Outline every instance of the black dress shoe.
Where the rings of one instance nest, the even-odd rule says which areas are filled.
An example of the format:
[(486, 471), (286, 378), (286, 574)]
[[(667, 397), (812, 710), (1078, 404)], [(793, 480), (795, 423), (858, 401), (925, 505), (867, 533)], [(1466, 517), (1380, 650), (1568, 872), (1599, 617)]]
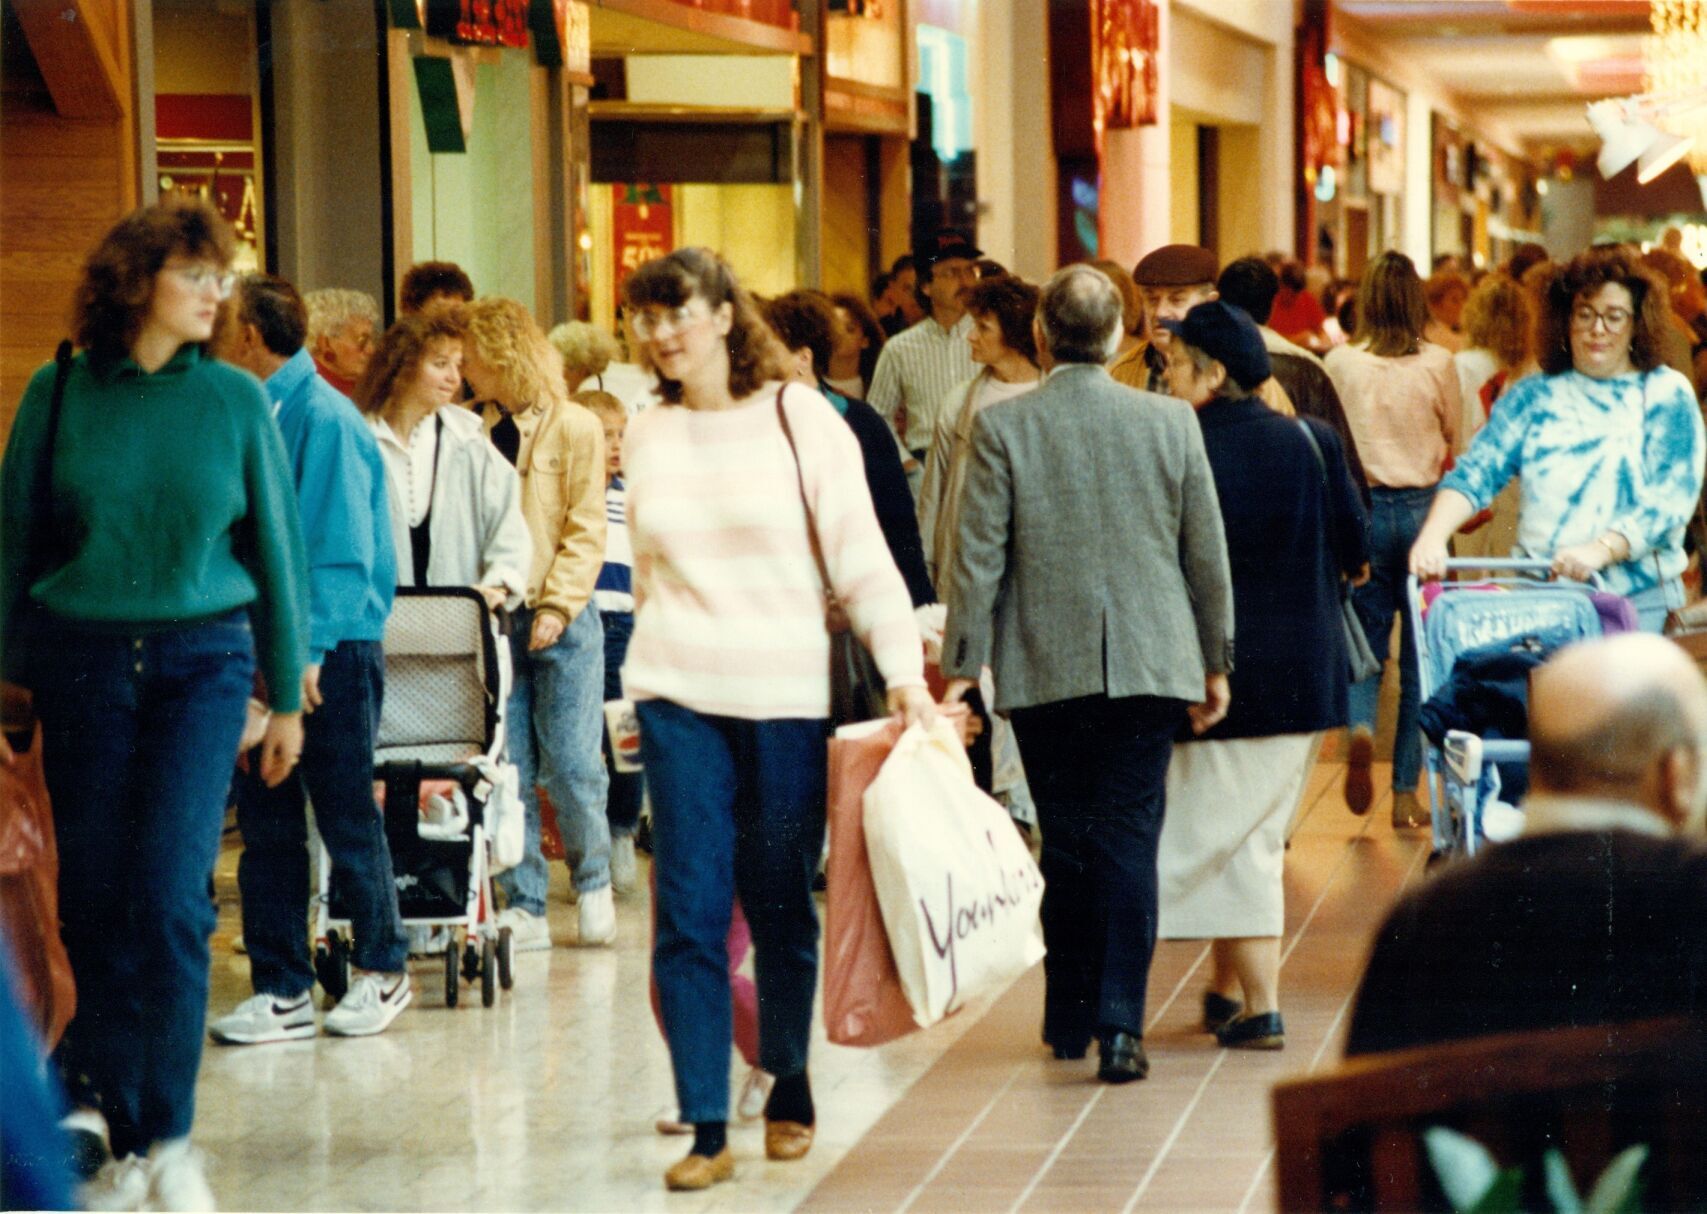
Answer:
[(1117, 1031), (1100, 1040), (1100, 1060), (1097, 1075), (1098, 1079), (1107, 1083), (1126, 1083), (1146, 1078), (1148, 1073), (1148, 1061), (1140, 1038), (1124, 1031)]
[(1083, 1043), (1049, 1043), (1053, 1056), (1057, 1060), (1071, 1061), (1084, 1059), (1088, 1050), (1088, 1042)]
[(1222, 1047), (1267, 1050), (1278, 1050), (1284, 1048), (1284, 1027), (1281, 1015), (1278, 1011), (1240, 1016), (1228, 1023), (1217, 1032), (1218, 1042)]
[(1243, 1011), (1243, 1005), (1240, 1001), (1229, 999), (1214, 991), (1207, 991), (1203, 996), (1203, 1016), (1202, 1025), (1205, 1032), (1217, 1033)]

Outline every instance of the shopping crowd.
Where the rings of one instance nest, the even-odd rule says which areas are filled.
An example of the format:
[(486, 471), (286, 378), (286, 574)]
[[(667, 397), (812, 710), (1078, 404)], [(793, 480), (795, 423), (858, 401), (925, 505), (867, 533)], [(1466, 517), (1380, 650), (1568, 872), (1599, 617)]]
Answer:
[[(1646, 632), (1680, 607), (1701, 517), (1707, 289), (1674, 250), (1599, 246), (1557, 264), (1532, 245), (1487, 272), (1382, 253), (1351, 283), (1277, 256), (1232, 260), (1184, 244), (1023, 281), (948, 228), (893, 265), (866, 298), (801, 290), (759, 300), (713, 250), (679, 249), (626, 280), (617, 334), (578, 321), (551, 328), (442, 261), (410, 268), (389, 328), (371, 296), (232, 271), (231, 233), (206, 206), (174, 202), (134, 212), (88, 254), (66, 347), (29, 382), (0, 471), (0, 650), (8, 711), (0, 762), (18, 764), (37, 722), (58, 858), (58, 928), (76, 983), (76, 1012), (56, 1044), (34, 1035), (29, 1085), (64, 1107), (45, 1122), (9, 1099), (7, 1161), (34, 1159), (48, 1197), (63, 1158), (85, 1208), (214, 1208), (191, 1130), (204, 1038), (229, 1047), (384, 1032), (415, 998), (407, 957), (447, 946), (405, 926), (374, 778), (389, 618), (398, 588), (470, 588), (506, 625), (511, 687), (503, 722), (525, 812), (521, 862), (499, 876), (500, 922), (514, 950), (550, 949), (548, 850), (560, 845), (574, 893), (580, 947), (609, 946), (621, 896), (652, 879), (654, 1009), (674, 1070), (679, 1110), (658, 1129), (692, 1136), (666, 1186), (700, 1190), (732, 1176), (730, 1043), (751, 1067), (733, 1113), (764, 1120), (767, 1158), (800, 1159), (817, 1125), (807, 1057), (819, 960), (814, 884), (823, 851), (832, 630), (851, 630), (882, 676), (886, 709), (911, 724), (955, 721), (978, 779), (1040, 843), (1047, 986), (1041, 1037), (1058, 1060), (1096, 1056), (1102, 1082), (1143, 1079), (1147, 972), (1158, 938), (1212, 941), (1201, 1027), (1229, 1048), (1279, 1049), (1286, 1039), (1279, 987), (1285, 838), (1325, 736), (1348, 727), (1346, 802), (1368, 812), (1383, 670), (1398, 665), (1393, 824), (1421, 825), (1418, 654), (1403, 596), (1408, 575), (1440, 578), (1448, 554), (1526, 555), (1627, 598)], [(243, 843), (237, 878), (253, 996), (208, 1018), (212, 875), (230, 805)], [(351, 921), (353, 978), (321, 1017), (308, 921), (311, 842), (319, 840)], [(618, 762), (607, 724), (607, 701), (633, 702), (643, 775)], [(751, 941), (757, 980), (737, 972)]]

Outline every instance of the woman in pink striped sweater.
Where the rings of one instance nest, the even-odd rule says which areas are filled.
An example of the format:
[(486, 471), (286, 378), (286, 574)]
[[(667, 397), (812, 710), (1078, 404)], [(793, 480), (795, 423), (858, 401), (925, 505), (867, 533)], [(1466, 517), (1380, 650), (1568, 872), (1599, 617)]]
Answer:
[[(708, 249), (685, 249), (646, 265), (625, 286), (635, 332), (660, 376), (661, 404), (633, 418), (624, 447), (637, 615), (623, 676), (640, 718), (643, 758), (653, 807), (657, 898), (653, 962), (682, 1119), (696, 1128), (693, 1149), (664, 1178), (671, 1189), (704, 1189), (734, 1174), (726, 1137), (731, 1009), (725, 942), (737, 893), (752, 929), (759, 994), (760, 1066), (777, 1078), (765, 1110), (767, 1158), (798, 1159), (811, 1145), (815, 1117), (806, 1071), (817, 963), (817, 919), (810, 888), (824, 833), (829, 667), (826, 594), (832, 592), (887, 679), (890, 709), (912, 721), (933, 716), (910, 599), (878, 525), (855, 437), (829, 403), (809, 386), (782, 385), (784, 352), (726, 263)], [(830, 586), (824, 586), (809, 529), (814, 526)]]

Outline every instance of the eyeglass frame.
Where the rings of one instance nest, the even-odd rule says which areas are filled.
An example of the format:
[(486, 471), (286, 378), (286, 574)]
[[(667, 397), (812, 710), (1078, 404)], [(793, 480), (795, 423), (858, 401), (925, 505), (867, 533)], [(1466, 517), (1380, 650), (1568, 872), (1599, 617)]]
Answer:
[(216, 289), (218, 298), (222, 301), (230, 298), (236, 286), (238, 275), (235, 271), (210, 268), (207, 264), (193, 263), (194, 264), (162, 265), (162, 272), (170, 272), (192, 291), (199, 292), (211, 283)]
[(636, 337), (643, 341), (656, 340), (660, 335), (660, 325), (668, 325), (670, 334), (679, 334), (699, 321), (710, 319), (712, 313), (709, 307), (702, 314), (693, 308), (695, 297), (682, 304), (670, 309), (664, 310), (651, 306), (636, 310), (627, 320), (632, 327)]
[[(1603, 326), (1608, 334), (1619, 333), (1635, 319), (1635, 310), (1615, 307), (1603, 312), (1583, 302), (1573, 306), (1570, 313), (1570, 322), (1573, 328), (1592, 333), (1598, 324)], [(1609, 313), (1623, 313), (1623, 318), (1615, 322)]]

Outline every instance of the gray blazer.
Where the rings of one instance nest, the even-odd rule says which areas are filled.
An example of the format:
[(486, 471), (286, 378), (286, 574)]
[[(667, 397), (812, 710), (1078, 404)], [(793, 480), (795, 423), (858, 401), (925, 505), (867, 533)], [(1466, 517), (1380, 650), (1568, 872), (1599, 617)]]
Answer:
[(975, 422), (971, 463), (961, 502), (957, 555), (950, 575), (943, 669), (946, 676), (975, 678), (986, 663), (994, 669), (997, 709), (1005, 710), (1099, 694), (1203, 700), (1205, 674), (1232, 670), (1234, 614), (1230, 572), (1219, 504), (1199, 425), (1187, 403), (1117, 384), (1100, 365), (1069, 364), (1053, 372), (1035, 392), (984, 409)]

